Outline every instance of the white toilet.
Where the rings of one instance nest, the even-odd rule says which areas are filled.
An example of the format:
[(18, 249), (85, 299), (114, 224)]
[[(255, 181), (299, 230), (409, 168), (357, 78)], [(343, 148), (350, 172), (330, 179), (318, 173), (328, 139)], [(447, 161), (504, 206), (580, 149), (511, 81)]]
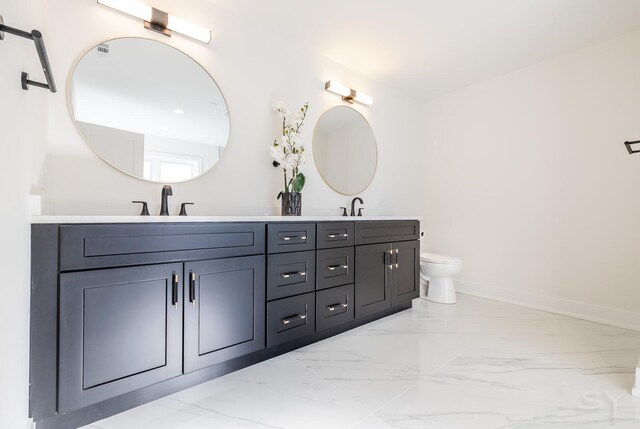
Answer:
[[(458, 273), (462, 265), (462, 260), (447, 256), (428, 253), (420, 253), (420, 267), (421, 297), (427, 300), (439, 303), (452, 304), (456, 304), (456, 295), (454, 282), (452, 277)], [(427, 282), (428, 284), (428, 294), (427, 291)]]

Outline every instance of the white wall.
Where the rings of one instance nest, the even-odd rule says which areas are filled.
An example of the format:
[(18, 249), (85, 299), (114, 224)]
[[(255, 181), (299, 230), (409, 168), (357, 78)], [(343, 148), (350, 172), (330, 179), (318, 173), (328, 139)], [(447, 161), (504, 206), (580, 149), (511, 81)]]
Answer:
[[(20, 84), (20, 72), (27, 71), (35, 81), (42, 78), (36, 52), (32, 42), (10, 35), (5, 35), (5, 39), (0, 43), (0, 92), (2, 99), (0, 106), (0, 159), (3, 163), (0, 169), (0, 182), (2, 186), (2, 221), (0, 225), (0, 259), (2, 266), (2, 298), (0, 302), (0, 427), (21, 429), (29, 427), (28, 412), (28, 349), (29, 327), (29, 253), (30, 231), (28, 220), (28, 195), (31, 189), (36, 186), (44, 151), (45, 102), (52, 95), (38, 88), (22, 91)], [(41, 19), (44, 13), (41, 0), (10, 0), (3, 2), (1, 12), (7, 25), (25, 30), (38, 29), (46, 32)]]
[(637, 262), (640, 245), (640, 155), (628, 156), (622, 142), (640, 138), (640, 32), (635, 32), (429, 101), (423, 106), (424, 132), (424, 158), (422, 198), (426, 237), (422, 248), (462, 258), (465, 262), (458, 287), (469, 292), (640, 329), (640, 269)]
[[(51, 33), (48, 41), (54, 69), (60, 81), (60, 93), (49, 105), (48, 149), (44, 193), (44, 211), (51, 214), (136, 214), (138, 209), (129, 202), (134, 199), (148, 199), (151, 211), (159, 209), (160, 186), (131, 178), (111, 168), (92, 152), (77, 133), (67, 110), (65, 81), (79, 57), (96, 44), (115, 37), (132, 36), (152, 38), (171, 44), (194, 58), (215, 78), (228, 104), (231, 124), (230, 141), (219, 163), (208, 173), (194, 181), (173, 185), (173, 213), (181, 201), (195, 201), (192, 214), (275, 214), (279, 212), (276, 196), (283, 181), (279, 171), (271, 166), (269, 148), (279, 130), (278, 120), (270, 105), (282, 99), (295, 109), (309, 100), (310, 106), (303, 138), (310, 154), (314, 126), (320, 115), (328, 108), (343, 103), (339, 97), (324, 90), (324, 82), (331, 79), (340, 81), (375, 97), (376, 103), (371, 107), (354, 105), (371, 122), (379, 147), (378, 173), (369, 189), (362, 194), (365, 202), (365, 214), (416, 214), (420, 205), (405, 192), (418, 176), (419, 159), (413, 155), (417, 144), (417, 102), (322, 57), (306, 52), (297, 52), (292, 42), (246, 24), (239, 18), (203, 0), (176, 1), (156, 0), (147, 3), (213, 29), (213, 40), (208, 46), (177, 35), (169, 39), (144, 29), (141, 22), (86, 0), (59, 1), (49, 14)], [(339, 214), (338, 207), (346, 205), (350, 199), (336, 193), (324, 184), (311, 159), (303, 171), (308, 179), (303, 195), (303, 214)]]

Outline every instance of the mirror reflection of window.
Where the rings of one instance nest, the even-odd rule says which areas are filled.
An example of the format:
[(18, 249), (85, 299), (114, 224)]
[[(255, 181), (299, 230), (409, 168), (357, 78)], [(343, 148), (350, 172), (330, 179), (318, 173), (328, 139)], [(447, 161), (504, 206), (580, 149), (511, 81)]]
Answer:
[(203, 162), (202, 158), (192, 157), (168, 153), (146, 151), (144, 161), (145, 167), (143, 179), (161, 182), (176, 182), (188, 180), (201, 174)]
[(189, 180), (206, 172), (218, 162), (227, 144), (229, 133), (229, 120), (226, 103), (218, 87), (207, 72), (191, 58), (177, 49), (153, 40), (134, 38), (122, 38), (106, 42), (92, 49), (80, 60), (73, 73), (68, 89), (69, 103), (77, 126), (87, 142), (98, 155), (114, 167), (126, 173), (146, 180), (167, 183)]

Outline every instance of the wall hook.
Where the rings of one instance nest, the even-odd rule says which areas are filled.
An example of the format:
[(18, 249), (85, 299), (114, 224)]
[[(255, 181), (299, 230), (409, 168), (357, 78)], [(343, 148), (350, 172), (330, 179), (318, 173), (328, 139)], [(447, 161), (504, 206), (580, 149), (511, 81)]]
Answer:
[(57, 90), (52, 72), (41, 32), (34, 30), (27, 32), (5, 25), (3, 18), (0, 14), (0, 40), (4, 40), (5, 32), (14, 35), (34, 41), (35, 46), (47, 84), (30, 80), (28, 74), (22, 71), (21, 80), (22, 88), (27, 91), (30, 86), (34, 86), (48, 89), (53, 93), (57, 92)]

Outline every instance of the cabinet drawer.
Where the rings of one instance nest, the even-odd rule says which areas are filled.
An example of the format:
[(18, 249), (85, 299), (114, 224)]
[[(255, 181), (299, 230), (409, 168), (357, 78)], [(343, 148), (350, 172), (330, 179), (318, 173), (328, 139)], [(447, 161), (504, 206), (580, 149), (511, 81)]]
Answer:
[(355, 282), (354, 281), (354, 247), (347, 247), (343, 248), (317, 250), (317, 282), (316, 280), (317, 289), (323, 289)]
[(382, 243), (386, 243), (400, 241), (418, 240), (420, 233), (419, 221), (369, 221), (357, 222), (355, 227), (356, 235), (356, 245)]
[(317, 223), (317, 249), (323, 249), (341, 247), (353, 246), (355, 242), (355, 227), (353, 222), (337, 222), (333, 223)]
[(306, 294), (274, 301), (267, 303), (267, 347), (275, 346), (311, 334), (315, 331), (315, 293), (311, 292)]
[(255, 223), (191, 224), (166, 224), (122, 224), (100, 225), (61, 225), (60, 230), (60, 267), (62, 271), (104, 267), (136, 265), (142, 264), (228, 257), (261, 254), (265, 248), (265, 224)]
[(350, 284), (320, 291), (316, 293), (316, 326), (318, 331), (350, 321), (354, 319), (354, 307), (353, 303), (354, 285)]
[(305, 252), (298, 252), (268, 255), (267, 281), (267, 299), (272, 300), (314, 291), (315, 289), (315, 251), (309, 251)]
[(311, 250), (315, 250), (315, 223), (306, 224), (288, 223), (286, 224), (268, 224), (268, 246), (267, 244), (268, 253), (274, 253), (291, 252)]

